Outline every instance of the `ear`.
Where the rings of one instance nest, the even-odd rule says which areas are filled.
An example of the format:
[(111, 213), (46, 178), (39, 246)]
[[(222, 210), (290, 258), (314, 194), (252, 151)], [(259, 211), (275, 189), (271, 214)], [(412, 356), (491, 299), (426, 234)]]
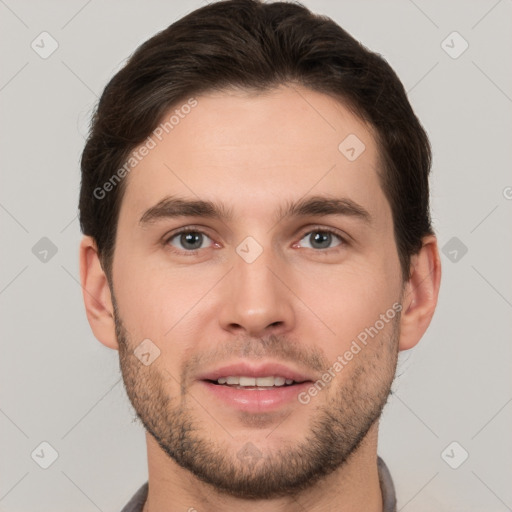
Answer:
[(404, 288), (403, 305), (400, 324), (401, 328), (399, 346), (400, 350), (408, 350), (417, 344), (429, 326), (437, 304), (441, 277), (441, 265), (436, 236), (430, 235), (423, 239), (423, 244), (420, 252), (411, 257), (410, 277)]
[(106, 346), (113, 349), (118, 350), (118, 345), (115, 331), (114, 310), (108, 281), (105, 273), (101, 265), (96, 244), (93, 238), (89, 236), (84, 236), (80, 245), (80, 276), (84, 303), (88, 320), (95, 337)]

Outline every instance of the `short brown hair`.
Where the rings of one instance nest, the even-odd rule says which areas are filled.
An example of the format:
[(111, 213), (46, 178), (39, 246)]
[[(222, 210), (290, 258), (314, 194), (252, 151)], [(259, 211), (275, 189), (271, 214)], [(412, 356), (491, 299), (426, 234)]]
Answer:
[(313, 14), (301, 4), (284, 2), (264, 3), (258, 0), (224, 0), (199, 8), (174, 23), (141, 45), (105, 88), (98, 104), (81, 160), (82, 179), (79, 206), (82, 232), (95, 238), (104, 270), (110, 276), (118, 217), (124, 189), (124, 180), (103, 197), (98, 198), (97, 190), (124, 165), (131, 152), (153, 132), (170, 108), (192, 96), (211, 91), (234, 87), (258, 91), (269, 90), (282, 84), (293, 83), (336, 98), (374, 128), (383, 168), (379, 175), (383, 191), (391, 206), (396, 243), (404, 280), (409, 278), (410, 256), (420, 251), (423, 236), (433, 233), (430, 220), (428, 179), (431, 163), (431, 151), (427, 135), (413, 112), (402, 84), (388, 63), (378, 54), (371, 52), (328, 17)]

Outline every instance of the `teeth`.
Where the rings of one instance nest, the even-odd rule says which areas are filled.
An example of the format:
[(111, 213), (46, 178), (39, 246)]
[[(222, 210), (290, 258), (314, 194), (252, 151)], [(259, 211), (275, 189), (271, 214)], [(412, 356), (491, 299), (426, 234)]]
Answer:
[(255, 386), (256, 384), (256, 378), (250, 377), (239, 377), (239, 385), (242, 386)]
[(219, 384), (236, 385), (246, 387), (271, 387), (276, 386), (278, 387), (286, 385), (284, 384), (291, 385), (294, 381), (291, 379), (286, 379), (283, 377), (278, 376), (276, 377), (272, 376), (253, 378), (255, 377), (239, 376), (229, 376), (217, 379), (217, 383)]
[(281, 377), (259, 377), (261, 378), (256, 378), (256, 385), (259, 386), (266, 386), (270, 387), (275, 386), (282, 386), (284, 383), (284, 379)]

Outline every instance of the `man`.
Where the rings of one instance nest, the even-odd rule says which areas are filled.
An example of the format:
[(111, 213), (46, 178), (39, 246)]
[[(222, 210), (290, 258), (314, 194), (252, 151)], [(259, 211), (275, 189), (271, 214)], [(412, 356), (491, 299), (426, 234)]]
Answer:
[(427, 329), (436, 305), (440, 280), (440, 261), (429, 213), (430, 148), (426, 134), (411, 109), (400, 81), (382, 57), (368, 51), (329, 18), (316, 16), (298, 4), (229, 0), (200, 7), (142, 45), (106, 87), (98, 106), (82, 158), (80, 217), (84, 237), (80, 250), (83, 294), (89, 322), (98, 341), (120, 352), (120, 365), (127, 393), (146, 430), (149, 478), (123, 511), (165, 512), (188, 511), (390, 511), (396, 508), (393, 484), (384, 462), (377, 457), (378, 422), (395, 374), (398, 351), (413, 348)]

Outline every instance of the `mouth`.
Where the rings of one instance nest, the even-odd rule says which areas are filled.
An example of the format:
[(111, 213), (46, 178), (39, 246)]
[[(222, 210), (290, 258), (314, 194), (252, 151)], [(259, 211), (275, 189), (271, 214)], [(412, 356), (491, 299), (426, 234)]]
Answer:
[(270, 390), (274, 388), (288, 387), (311, 381), (296, 381), (293, 379), (289, 379), (283, 376), (265, 376), (261, 377), (241, 376), (229, 376), (225, 377), (221, 377), (215, 380), (205, 379), (205, 381), (215, 385), (226, 386), (237, 389), (252, 390)]
[(255, 413), (260, 413), (274, 411), (297, 400), (299, 393), (312, 384), (314, 377), (305, 373), (278, 363), (270, 363), (255, 365), (245, 362), (222, 367), (201, 375), (198, 379), (209, 394), (222, 403), (238, 410)]
[(312, 382), (315, 377), (290, 366), (275, 362), (270, 362), (255, 364), (248, 361), (242, 361), (237, 363), (222, 366), (199, 376), (198, 380), (206, 381), (215, 385), (235, 387), (245, 389), (270, 389), (278, 387), (292, 386), (306, 382)]

